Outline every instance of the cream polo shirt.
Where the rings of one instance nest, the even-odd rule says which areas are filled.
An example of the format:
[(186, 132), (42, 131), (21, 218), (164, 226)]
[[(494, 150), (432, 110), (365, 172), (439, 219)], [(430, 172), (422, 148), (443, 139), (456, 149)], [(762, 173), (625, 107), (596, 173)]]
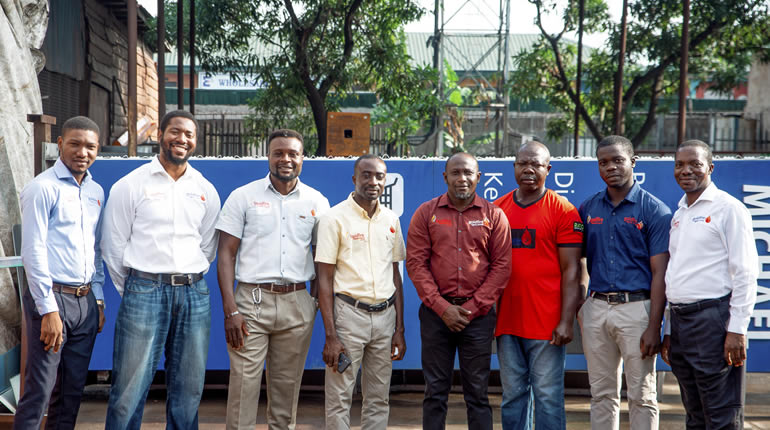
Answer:
[(395, 292), (395, 285), (393, 281), (393, 262), (404, 261), (406, 254), (404, 242), (398, 216), (390, 210), (378, 204), (375, 214), (370, 218), (365, 210), (354, 201), (352, 192), (347, 199), (332, 208), (321, 217), (318, 230), (318, 240), (316, 250), (316, 262), (336, 265), (334, 280), (334, 292), (345, 294), (366, 303), (373, 304), (388, 300)]
[[(707, 299), (719, 298), (731, 293), (730, 304), (730, 318), (727, 331), (745, 335), (756, 299), (759, 262), (752, 227), (751, 214), (742, 203), (727, 193), (720, 190), (712, 183), (691, 206), (687, 205), (686, 195), (680, 200), (678, 209), (672, 218), (669, 245), (670, 258), (666, 274), (666, 293), (668, 302), (676, 304), (685, 304)], [(667, 322), (666, 333), (671, 333)]]
[(215, 258), (217, 239), (215, 224), (220, 207), (220, 200), (215, 187), (188, 163), (185, 173), (174, 182), (155, 156), (152, 161), (137, 168), (116, 182), (111, 189), (103, 217), (101, 246), (104, 260), (117, 290), (122, 295), (125, 280), (131, 268), (150, 273), (198, 273), (208, 271), (210, 264)]
[(284, 196), (273, 187), (269, 174), (265, 178), (252, 182), (233, 191), (227, 199), (220, 213), (216, 228), (241, 240), (236, 259), (235, 276), (238, 281), (249, 283), (298, 283), (313, 279), (315, 275), (311, 246), (315, 241), (319, 216), (330, 208), (328, 200), (318, 191), (298, 181), (294, 189), (288, 194)]

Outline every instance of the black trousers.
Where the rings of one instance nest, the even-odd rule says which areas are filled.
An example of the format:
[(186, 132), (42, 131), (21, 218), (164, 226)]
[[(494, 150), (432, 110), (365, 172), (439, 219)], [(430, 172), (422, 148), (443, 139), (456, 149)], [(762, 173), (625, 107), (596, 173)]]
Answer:
[(419, 316), (421, 324), (422, 364), (425, 381), (425, 395), (423, 403), (423, 429), (444, 429), (446, 420), (448, 397), (451, 387), (456, 352), (458, 352), (464, 399), (466, 403), (468, 428), (476, 430), (492, 430), (492, 412), (487, 395), (490, 370), (491, 350), (496, 320), (494, 308), (486, 315), (475, 318), (463, 331), (456, 333), (450, 331), (441, 318), (434, 311), (422, 304), (419, 310)]
[(678, 313), (672, 309), (671, 318), (670, 358), (672, 371), (677, 378), (686, 412), (686, 429), (743, 429), (743, 390), (745, 366), (737, 367), (728, 365), (724, 358), (724, 346), (729, 318), (729, 299), (724, 299), (717, 305), (690, 313)]
[(99, 323), (99, 312), (93, 292), (81, 297), (53, 292), (59, 309), (59, 314), (63, 324), (63, 342), (58, 352), (54, 353), (52, 348), (48, 351), (43, 350), (45, 346), (40, 339), (42, 319), (28, 290), (22, 296), (27, 334), (26, 338), (28, 350), (25, 368), (24, 393), (19, 402), (13, 428), (20, 430), (38, 429), (47, 408), (48, 414), (46, 429), (74, 429)]

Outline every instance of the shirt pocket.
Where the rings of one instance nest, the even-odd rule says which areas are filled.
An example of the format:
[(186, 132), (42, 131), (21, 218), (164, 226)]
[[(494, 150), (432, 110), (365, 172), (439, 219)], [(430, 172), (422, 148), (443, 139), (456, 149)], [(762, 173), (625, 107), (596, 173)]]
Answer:
[(259, 239), (268, 236), (277, 231), (278, 226), (277, 217), (279, 216), (269, 209), (271, 208), (265, 208), (258, 206), (248, 208), (247, 215), (247, 223), (253, 224), (253, 228)]

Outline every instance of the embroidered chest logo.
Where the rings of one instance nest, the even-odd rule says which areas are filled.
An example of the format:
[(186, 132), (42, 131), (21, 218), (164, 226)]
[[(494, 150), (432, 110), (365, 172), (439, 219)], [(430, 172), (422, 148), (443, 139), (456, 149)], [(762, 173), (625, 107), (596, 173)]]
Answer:
[(316, 215), (316, 213), (314, 209), (311, 209), (311, 216), (315, 217)]
[(396, 230), (392, 225), (389, 229), (391, 233), (395, 234)]
[(253, 201), (252, 204), (253, 207), (262, 208), (270, 208), (270, 204), (269, 202), (265, 202)]
[(591, 217), (590, 214), (587, 218), (587, 223), (590, 224), (598, 225), (603, 224), (603, 219), (600, 217)]
[(363, 233), (359, 233), (353, 234), (351, 232), (350, 237), (353, 240), (365, 241), (366, 239), (364, 234)]
[(680, 221), (678, 220), (673, 220), (672, 223), (672, 228), (678, 228), (680, 224)]
[(205, 203), (206, 200), (204, 195), (201, 195), (200, 197), (201, 201), (204, 201)]
[(482, 220), (469, 220), (468, 223), (469, 227), (479, 227), (483, 226), (488, 228), (491, 226), (491, 222), (486, 217)]
[(583, 233), (584, 231), (584, 224), (581, 222), (573, 222), (573, 232), (578, 232)]
[(431, 218), (431, 223), (436, 223), (440, 225), (450, 226), (452, 225), (451, 220), (447, 219), (438, 219), (436, 215), (434, 214)]
[(536, 229), (530, 229), (526, 227), (522, 229), (511, 229), (512, 243), (512, 248), (536, 249)]
[(705, 217), (703, 216), (695, 216), (697, 217), (693, 217), (692, 220), (693, 223), (697, 223), (701, 222), (710, 223), (712, 219), (711, 218), (710, 216)]

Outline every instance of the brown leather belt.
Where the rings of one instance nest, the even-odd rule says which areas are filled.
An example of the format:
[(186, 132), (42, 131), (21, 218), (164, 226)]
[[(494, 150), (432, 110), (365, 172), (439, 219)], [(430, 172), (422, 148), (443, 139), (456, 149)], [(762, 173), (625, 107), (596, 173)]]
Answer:
[(472, 299), (472, 297), (460, 297), (442, 296), (446, 301), (453, 305), (457, 305), (459, 306), (464, 304)]
[(269, 283), (263, 283), (257, 284), (241, 282), (240, 281), (239, 285), (244, 285), (248, 287), (255, 288), (259, 288), (265, 291), (280, 294), (284, 294), (306, 289), (306, 283), (281, 284)]
[(91, 288), (91, 284), (90, 283), (82, 285), (76, 286), (67, 285), (54, 282), (53, 281), (52, 286), (53, 291), (65, 294), (70, 294), (74, 295), (78, 297), (86, 296), (89, 292)]

